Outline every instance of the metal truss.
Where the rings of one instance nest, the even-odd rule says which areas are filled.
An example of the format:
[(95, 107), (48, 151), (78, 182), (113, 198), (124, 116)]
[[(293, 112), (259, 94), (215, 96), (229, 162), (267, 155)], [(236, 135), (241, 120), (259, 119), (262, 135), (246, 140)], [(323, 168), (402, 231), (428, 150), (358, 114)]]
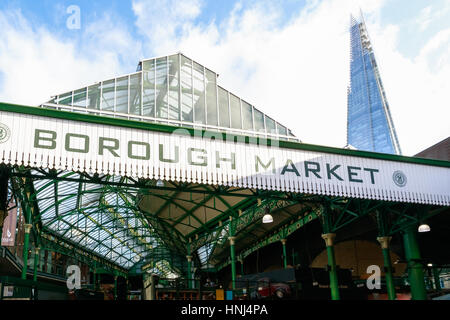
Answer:
[[(237, 254), (242, 259), (259, 249), (284, 238), (310, 222), (319, 219), (325, 233), (335, 232), (366, 216), (378, 217), (382, 211), (384, 229), (379, 232), (388, 235), (400, 232), (412, 224), (416, 224), (442, 212), (446, 207), (400, 203), (383, 201), (246, 189), (231, 187), (168, 182), (163, 186), (158, 186), (156, 181), (103, 175), (41, 169), (35, 169), (13, 166), (8, 169), (11, 183), (11, 192), (19, 201), (27, 213), (26, 222), (32, 224), (35, 242), (67, 254), (91, 265), (93, 261), (117, 272), (134, 272), (139, 264), (143, 271), (147, 270), (165, 275), (186, 275), (186, 255), (193, 256), (193, 267), (204, 269), (221, 269), (230, 263), (228, 237), (233, 236), (248, 242)], [(272, 226), (266, 226), (261, 223), (262, 216), (269, 211), (278, 220)]]

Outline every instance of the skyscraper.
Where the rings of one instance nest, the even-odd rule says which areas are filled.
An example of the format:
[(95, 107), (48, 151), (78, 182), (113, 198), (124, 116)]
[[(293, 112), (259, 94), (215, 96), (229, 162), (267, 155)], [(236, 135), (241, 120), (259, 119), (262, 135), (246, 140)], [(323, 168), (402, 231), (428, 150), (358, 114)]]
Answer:
[(357, 149), (362, 150), (394, 154), (402, 154), (384, 90), (373, 50), (362, 14), (359, 22), (351, 15), (351, 25), (350, 29), (351, 37), (351, 57), (350, 70), (351, 78), (348, 90), (347, 136), (347, 144)]

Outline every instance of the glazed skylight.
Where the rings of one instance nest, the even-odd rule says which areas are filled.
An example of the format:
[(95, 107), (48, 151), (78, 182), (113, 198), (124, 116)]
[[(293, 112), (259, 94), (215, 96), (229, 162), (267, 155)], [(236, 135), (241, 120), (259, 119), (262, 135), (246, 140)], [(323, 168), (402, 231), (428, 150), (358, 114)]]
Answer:
[(189, 127), (241, 134), (277, 138), (277, 139), (298, 141), (290, 130), (237, 96), (217, 85), (217, 74), (180, 53), (173, 55), (140, 61), (137, 72), (123, 76), (99, 82), (83, 88), (57, 95), (41, 107), (80, 112), (133, 120), (166, 124), (176, 126)]

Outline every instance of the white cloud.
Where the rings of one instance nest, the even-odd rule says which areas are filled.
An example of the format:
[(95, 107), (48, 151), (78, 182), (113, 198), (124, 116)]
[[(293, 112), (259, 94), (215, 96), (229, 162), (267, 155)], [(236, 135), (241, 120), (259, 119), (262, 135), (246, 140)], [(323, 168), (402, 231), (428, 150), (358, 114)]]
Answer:
[(54, 35), (44, 28), (37, 28), (24, 18), (20, 10), (0, 11), (0, 71), (3, 75), (3, 82), (0, 91), (1, 100), (21, 104), (37, 105), (46, 101), (53, 95), (78, 88), (109, 77), (113, 77), (123, 72), (122, 67), (122, 61), (126, 56), (129, 60), (130, 52), (135, 54), (135, 62), (140, 54), (140, 46), (127, 32), (125, 27), (107, 15), (101, 18), (95, 23), (86, 25), (76, 37), (67, 39)]
[(401, 146), (405, 155), (413, 155), (450, 136), (450, 127), (449, 123), (450, 115), (450, 82), (448, 81), (450, 74), (450, 29), (440, 31), (428, 41), (416, 57), (408, 58), (401, 54), (397, 49), (398, 27), (388, 26), (383, 28), (372, 25), (368, 26), (373, 41), (384, 85)]
[(419, 26), (419, 31), (425, 31), (432, 23), (437, 21), (445, 16), (450, 10), (450, 1), (447, 1), (443, 6), (439, 7), (430, 5), (422, 9), (417, 19), (416, 18), (416, 22)]
[(133, 0), (132, 4), (132, 8), (137, 18), (136, 25), (142, 34), (146, 36), (150, 41), (146, 43), (148, 50), (155, 47), (163, 47), (168, 39), (174, 39), (181, 35), (185, 34), (187, 30), (191, 27), (191, 21), (195, 19), (201, 12), (202, 2), (199, 0), (186, 0), (182, 1), (170, 0), (155, 0), (149, 1)]
[(423, 8), (421, 12), (419, 18), (418, 16), (417, 22), (420, 26), (420, 29), (421, 31), (425, 30), (433, 19), (432, 12), (432, 6), (428, 6), (424, 8)]

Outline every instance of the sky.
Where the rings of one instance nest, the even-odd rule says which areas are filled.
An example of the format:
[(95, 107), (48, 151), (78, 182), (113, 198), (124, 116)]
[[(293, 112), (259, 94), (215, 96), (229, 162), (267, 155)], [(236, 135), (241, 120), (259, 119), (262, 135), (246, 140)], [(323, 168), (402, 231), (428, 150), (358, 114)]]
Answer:
[[(61, 1), (55, 0), (0, 0), (0, 101), (28, 105), (38, 105), (49, 100), (51, 96), (85, 86), (98, 81), (134, 72), (139, 60), (181, 52), (219, 74), (218, 83), (286, 126), (303, 142), (338, 147), (346, 146), (347, 91), (350, 69), (350, 14), (358, 15), (363, 11), (403, 154), (411, 156), (450, 136), (450, 0), (229, 0), (78, 0)], [(80, 25), (74, 23), (74, 7), (79, 9)]]

